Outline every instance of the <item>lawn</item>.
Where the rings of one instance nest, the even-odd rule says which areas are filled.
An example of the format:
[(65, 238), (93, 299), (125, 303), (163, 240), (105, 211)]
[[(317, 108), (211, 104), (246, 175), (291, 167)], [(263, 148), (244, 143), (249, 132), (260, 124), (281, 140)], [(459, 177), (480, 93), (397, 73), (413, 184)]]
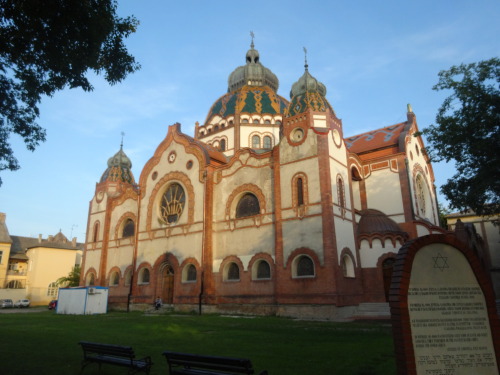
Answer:
[[(272, 317), (235, 317), (211, 315), (147, 315), (137, 312), (112, 312), (105, 315), (80, 316), (70, 315), (58, 315), (52, 312), (46, 311), (38, 313), (0, 314), (0, 373), (8, 375), (46, 374), (57, 375), (79, 374), (83, 352), (77, 343), (81, 340), (132, 346), (139, 357), (149, 355), (153, 358), (152, 375), (168, 373), (166, 362), (161, 353), (166, 350), (215, 355), (250, 358), (257, 372), (267, 369), (270, 375), (307, 375), (326, 374), (351, 375), (396, 374), (391, 327), (387, 322), (359, 323), (312, 322)], [(127, 369), (103, 365), (101, 374), (127, 374)], [(83, 375), (98, 374), (98, 365), (91, 364), (84, 369)]]

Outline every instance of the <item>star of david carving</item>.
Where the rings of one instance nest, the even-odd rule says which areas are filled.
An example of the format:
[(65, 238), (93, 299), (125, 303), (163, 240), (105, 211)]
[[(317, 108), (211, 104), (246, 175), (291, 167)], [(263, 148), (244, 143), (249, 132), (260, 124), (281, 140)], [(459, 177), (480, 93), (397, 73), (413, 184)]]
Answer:
[(435, 257), (433, 257), (434, 263), (434, 268), (437, 268), (441, 270), (442, 271), (444, 271), (445, 268), (449, 268), (449, 266), (447, 262), (448, 258), (449, 257), (443, 257), (439, 252), (438, 255)]

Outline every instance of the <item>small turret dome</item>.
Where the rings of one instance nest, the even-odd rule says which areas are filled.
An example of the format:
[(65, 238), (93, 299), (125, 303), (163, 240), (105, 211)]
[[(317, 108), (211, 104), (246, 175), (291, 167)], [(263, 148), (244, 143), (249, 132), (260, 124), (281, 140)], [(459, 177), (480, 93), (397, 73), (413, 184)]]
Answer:
[(300, 77), (298, 81), (293, 84), (290, 93), (291, 100), (286, 115), (288, 117), (303, 113), (308, 109), (316, 112), (325, 112), (330, 108), (331, 113), (335, 115), (333, 109), (325, 97), (326, 93), (326, 87), (309, 73), (307, 63), (306, 61), (304, 74)]
[(122, 145), (119, 151), (109, 159), (107, 163), (108, 167), (103, 174), (101, 178), (100, 182), (111, 181), (115, 182), (118, 181), (130, 183), (135, 184), (134, 177), (131, 170), (132, 162), (124, 152)]

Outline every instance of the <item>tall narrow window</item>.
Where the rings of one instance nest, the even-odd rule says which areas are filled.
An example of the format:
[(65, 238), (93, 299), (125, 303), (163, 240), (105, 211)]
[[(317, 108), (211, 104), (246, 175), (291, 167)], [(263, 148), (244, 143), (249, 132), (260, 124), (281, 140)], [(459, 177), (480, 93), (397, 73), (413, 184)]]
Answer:
[(220, 144), (220, 151), (225, 151), (226, 149), (226, 141), (225, 139), (221, 139)]
[(240, 218), (245, 217), (256, 215), (260, 213), (260, 207), (258, 199), (256, 196), (250, 193), (245, 193), (239, 201), (236, 208), (236, 218)]
[(3, 251), (0, 251), (0, 264), (2, 264), (3, 255)]
[(344, 215), (345, 213), (345, 197), (344, 184), (342, 178), (339, 176), (337, 180), (338, 203), (338, 206), (339, 204), (341, 210), (341, 214)]
[(258, 135), (254, 135), (253, 137), (252, 135), (252, 148), (260, 148), (260, 137)]
[(267, 149), (272, 148), (272, 140), (270, 136), (265, 136), (263, 139), (263, 147)]
[(93, 233), (93, 237), (92, 242), (96, 242), (98, 241), (99, 229), (99, 222), (95, 222), (94, 227)]
[(127, 219), (125, 224), (123, 228), (122, 236), (123, 238), (128, 237), (134, 236), (135, 232), (135, 224), (133, 220), (129, 218), (130, 219)]
[(150, 281), (150, 274), (149, 269), (145, 268), (144, 267), (142, 271), (140, 274), (140, 278), (139, 282), (142, 284), (148, 284)]
[(297, 182), (297, 205), (300, 206), (304, 205), (304, 199), (303, 184), (303, 180), (302, 178), (298, 178), (296, 184)]

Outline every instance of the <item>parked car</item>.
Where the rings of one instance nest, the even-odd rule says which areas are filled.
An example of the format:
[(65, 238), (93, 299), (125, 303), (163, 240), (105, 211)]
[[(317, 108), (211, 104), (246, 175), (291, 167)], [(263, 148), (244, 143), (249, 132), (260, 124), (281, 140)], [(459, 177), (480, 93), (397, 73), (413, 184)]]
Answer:
[(30, 306), (30, 300), (28, 299), (20, 299), (14, 303), (14, 307), (21, 308), (26, 308)]
[(56, 308), (57, 306), (57, 300), (51, 300), (48, 305), (48, 309), (51, 310)]
[(2, 299), (4, 300), (0, 300), (0, 307), (3, 308), (11, 308), (13, 307), (13, 303), (12, 299)]

